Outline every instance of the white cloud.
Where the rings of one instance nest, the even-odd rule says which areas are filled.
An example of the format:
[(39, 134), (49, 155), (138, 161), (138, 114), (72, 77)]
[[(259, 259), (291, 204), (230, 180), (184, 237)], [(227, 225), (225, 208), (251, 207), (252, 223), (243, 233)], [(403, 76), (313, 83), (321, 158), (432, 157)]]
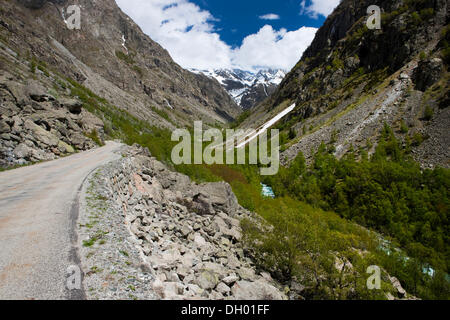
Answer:
[(256, 70), (260, 68), (280, 68), (290, 70), (300, 58), (303, 52), (312, 41), (317, 29), (303, 27), (298, 30), (289, 32), (283, 29), (278, 31), (267, 25), (260, 29), (258, 33), (250, 35), (244, 39), (241, 47), (233, 49), (222, 40), (214, 27), (215, 18), (209, 12), (186, 0), (115, 0), (121, 9), (131, 17), (142, 29), (149, 36), (168, 50), (174, 60), (185, 68), (208, 69), (237, 67), (247, 70)]
[(290, 70), (298, 61), (303, 53), (312, 41), (317, 30), (316, 28), (303, 27), (296, 31), (287, 32), (284, 28), (276, 32), (269, 24), (260, 29), (258, 33), (248, 36), (244, 39), (241, 47), (235, 50), (233, 62), (241, 68), (253, 70), (261, 68), (278, 68), (286, 70)]
[(259, 19), (264, 20), (279, 20), (280, 18), (280, 16), (276, 14), (270, 13), (271, 14), (267, 14), (260, 16), (259, 15)]
[(209, 12), (201, 10), (198, 6), (186, 0), (115, 0), (121, 9), (126, 13), (141, 27), (143, 31), (169, 51), (173, 59), (183, 67), (198, 68), (202, 69), (207, 68), (211, 68), (230, 67), (231, 63), (228, 46), (220, 40), (219, 35), (214, 32), (214, 28), (212, 24), (215, 20)]
[(316, 18), (320, 15), (327, 17), (339, 4), (341, 0), (311, 0), (311, 4), (308, 6), (306, 6), (306, 0), (302, 0), (301, 5), (300, 3), (301, 9), (301, 10), (300, 14), (304, 14), (305, 12), (311, 16), (311, 17)]

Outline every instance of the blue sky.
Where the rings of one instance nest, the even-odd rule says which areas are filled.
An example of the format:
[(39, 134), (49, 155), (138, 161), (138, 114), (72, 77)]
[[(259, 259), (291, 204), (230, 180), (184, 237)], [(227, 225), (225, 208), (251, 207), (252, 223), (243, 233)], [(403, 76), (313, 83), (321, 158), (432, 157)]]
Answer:
[(298, 61), (313, 39), (317, 30), (323, 23), (326, 17), (338, 4), (340, 0), (286, 0), (280, 1), (266, 0), (115, 0), (121, 9), (126, 13), (141, 27), (143, 31), (169, 51), (172, 58), (184, 68), (206, 69), (229, 68), (238, 68), (251, 71), (268, 68), (282, 69), (289, 71)]
[[(213, 16), (219, 20), (214, 23), (222, 40), (233, 47), (240, 46), (244, 38), (249, 35), (257, 33), (264, 25), (269, 24), (275, 29), (285, 28), (289, 31), (294, 31), (303, 26), (314, 27), (318, 28), (323, 24), (325, 17), (321, 15), (315, 18), (307, 14), (300, 15), (301, 9), (301, 1), (295, 0), (285, 0), (281, 1), (271, 0), (247, 1), (239, 0), (228, 0), (224, 1), (220, 0), (195, 0), (190, 2), (197, 4), (201, 8), (210, 12)], [(269, 14), (279, 15), (279, 19), (267, 20), (259, 18)]]

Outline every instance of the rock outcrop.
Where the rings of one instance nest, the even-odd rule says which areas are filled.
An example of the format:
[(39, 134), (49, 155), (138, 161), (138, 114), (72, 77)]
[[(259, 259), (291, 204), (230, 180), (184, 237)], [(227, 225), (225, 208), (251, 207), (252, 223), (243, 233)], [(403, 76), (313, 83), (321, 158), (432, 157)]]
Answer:
[(48, 88), (43, 83), (32, 79), (25, 81), (3, 70), (0, 73), (0, 167), (4, 168), (16, 165), (21, 165), (41, 161), (52, 160), (60, 156), (71, 154), (78, 150), (85, 150), (93, 148), (97, 145), (86, 135), (95, 131), (99, 136), (100, 140), (103, 136), (103, 121), (92, 114), (81, 108), (81, 102), (75, 99), (63, 96), (56, 98), (50, 93)]

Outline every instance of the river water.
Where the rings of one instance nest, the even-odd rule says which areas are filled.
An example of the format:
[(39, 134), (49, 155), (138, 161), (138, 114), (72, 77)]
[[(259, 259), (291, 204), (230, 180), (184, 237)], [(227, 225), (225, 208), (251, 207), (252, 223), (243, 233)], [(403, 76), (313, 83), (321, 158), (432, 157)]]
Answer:
[(261, 182), (262, 190), (262, 196), (267, 197), (274, 198), (276, 197), (274, 192), (272, 188), (271, 187), (266, 185), (262, 183)]

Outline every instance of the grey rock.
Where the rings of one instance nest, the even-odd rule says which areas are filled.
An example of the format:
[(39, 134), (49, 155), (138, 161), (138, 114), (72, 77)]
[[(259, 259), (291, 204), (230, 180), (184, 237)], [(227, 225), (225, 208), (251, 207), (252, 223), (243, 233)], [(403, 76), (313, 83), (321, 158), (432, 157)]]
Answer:
[(11, 128), (8, 123), (4, 120), (1, 120), (0, 123), (0, 133), (7, 133), (11, 132)]
[(194, 297), (195, 296), (201, 297), (204, 292), (205, 291), (198, 286), (194, 284), (188, 284), (187, 289), (188, 287), (188, 291), (193, 293)]
[(187, 237), (192, 231), (192, 229), (191, 228), (187, 226), (183, 226), (180, 231), (181, 231), (181, 233), (183, 237)]
[(226, 285), (230, 286), (237, 282), (238, 280), (239, 282), (239, 277), (238, 277), (235, 275), (231, 275), (227, 277), (226, 277), (222, 280)]
[(1, 134), (0, 135), (0, 139), (5, 140), (11, 140), (11, 135), (7, 133), (3, 133)]
[(230, 287), (226, 285), (226, 284), (222, 282), (217, 285), (216, 291), (224, 295), (228, 295), (231, 291)]
[(208, 270), (204, 270), (206, 271), (201, 272), (196, 281), (196, 284), (201, 288), (205, 290), (210, 290), (215, 288), (219, 282), (219, 280), (216, 273), (213, 272)]
[(241, 279), (246, 280), (252, 281), (256, 279), (256, 274), (254, 270), (249, 268), (240, 268), (237, 272), (241, 278)]
[(404, 297), (406, 296), (406, 292), (403, 288), (399, 280), (395, 277), (390, 277), (390, 281), (394, 288), (400, 296), (400, 297)]
[(442, 59), (438, 58), (434, 58), (432, 59), (419, 62), (418, 67), (414, 70), (413, 79), (416, 85), (416, 90), (424, 91), (438, 81), (441, 77), (444, 68)]
[(35, 101), (40, 102), (48, 101), (50, 96), (47, 94), (47, 90), (37, 81), (32, 80), (30, 81), (29, 81), (26, 87), (26, 91), (28, 95), (31, 99)]
[(41, 142), (46, 145), (51, 147), (55, 147), (58, 146), (59, 140), (59, 139), (52, 134), (41, 127), (37, 125), (30, 120), (26, 120), (24, 125), (25, 129), (29, 130), (31, 131), (33, 136), (36, 140)]
[(188, 202), (187, 205), (188, 208), (198, 214), (203, 215), (213, 215), (215, 212), (213, 208), (212, 204), (209, 198), (210, 197), (204, 194), (200, 193), (193, 197), (192, 201)]
[(236, 211), (239, 206), (237, 199), (232, 190), (230, 184), (223, 182), (216, 183), (210, 183), (204, 184), (199, 187), (202, 194), (206, 195), (210, 198), (207, 200), (211, 203), (214, 208), (224, 212), (232, 212)]
[(26, 159), (30, 157), (32, 152), (32, 149), (27, 146), (26, 144), (22, 143), (15, 148), (13, 152), (16, 157), (18, 158), (22, 158)]
[(259, 280), (254, 282), (242, 281), (237, 282), (232, 288), (233, 298), (237, 300), (286, 300), (286, 296), (281, 293), (278, 289), (263, 280)]
[(79, 100), (66, 98), (61, 98), (63, 99), (59, 99), (60, 105), (68, 109), (70, 113), (77, 114), (81, 114), (83, 105)]
[(47, 161), (55, 159), (55, 154), (43, 151), (44, 150), (36, 149), (32, 149), (31, 152), (31, 159), (34, 161)]

